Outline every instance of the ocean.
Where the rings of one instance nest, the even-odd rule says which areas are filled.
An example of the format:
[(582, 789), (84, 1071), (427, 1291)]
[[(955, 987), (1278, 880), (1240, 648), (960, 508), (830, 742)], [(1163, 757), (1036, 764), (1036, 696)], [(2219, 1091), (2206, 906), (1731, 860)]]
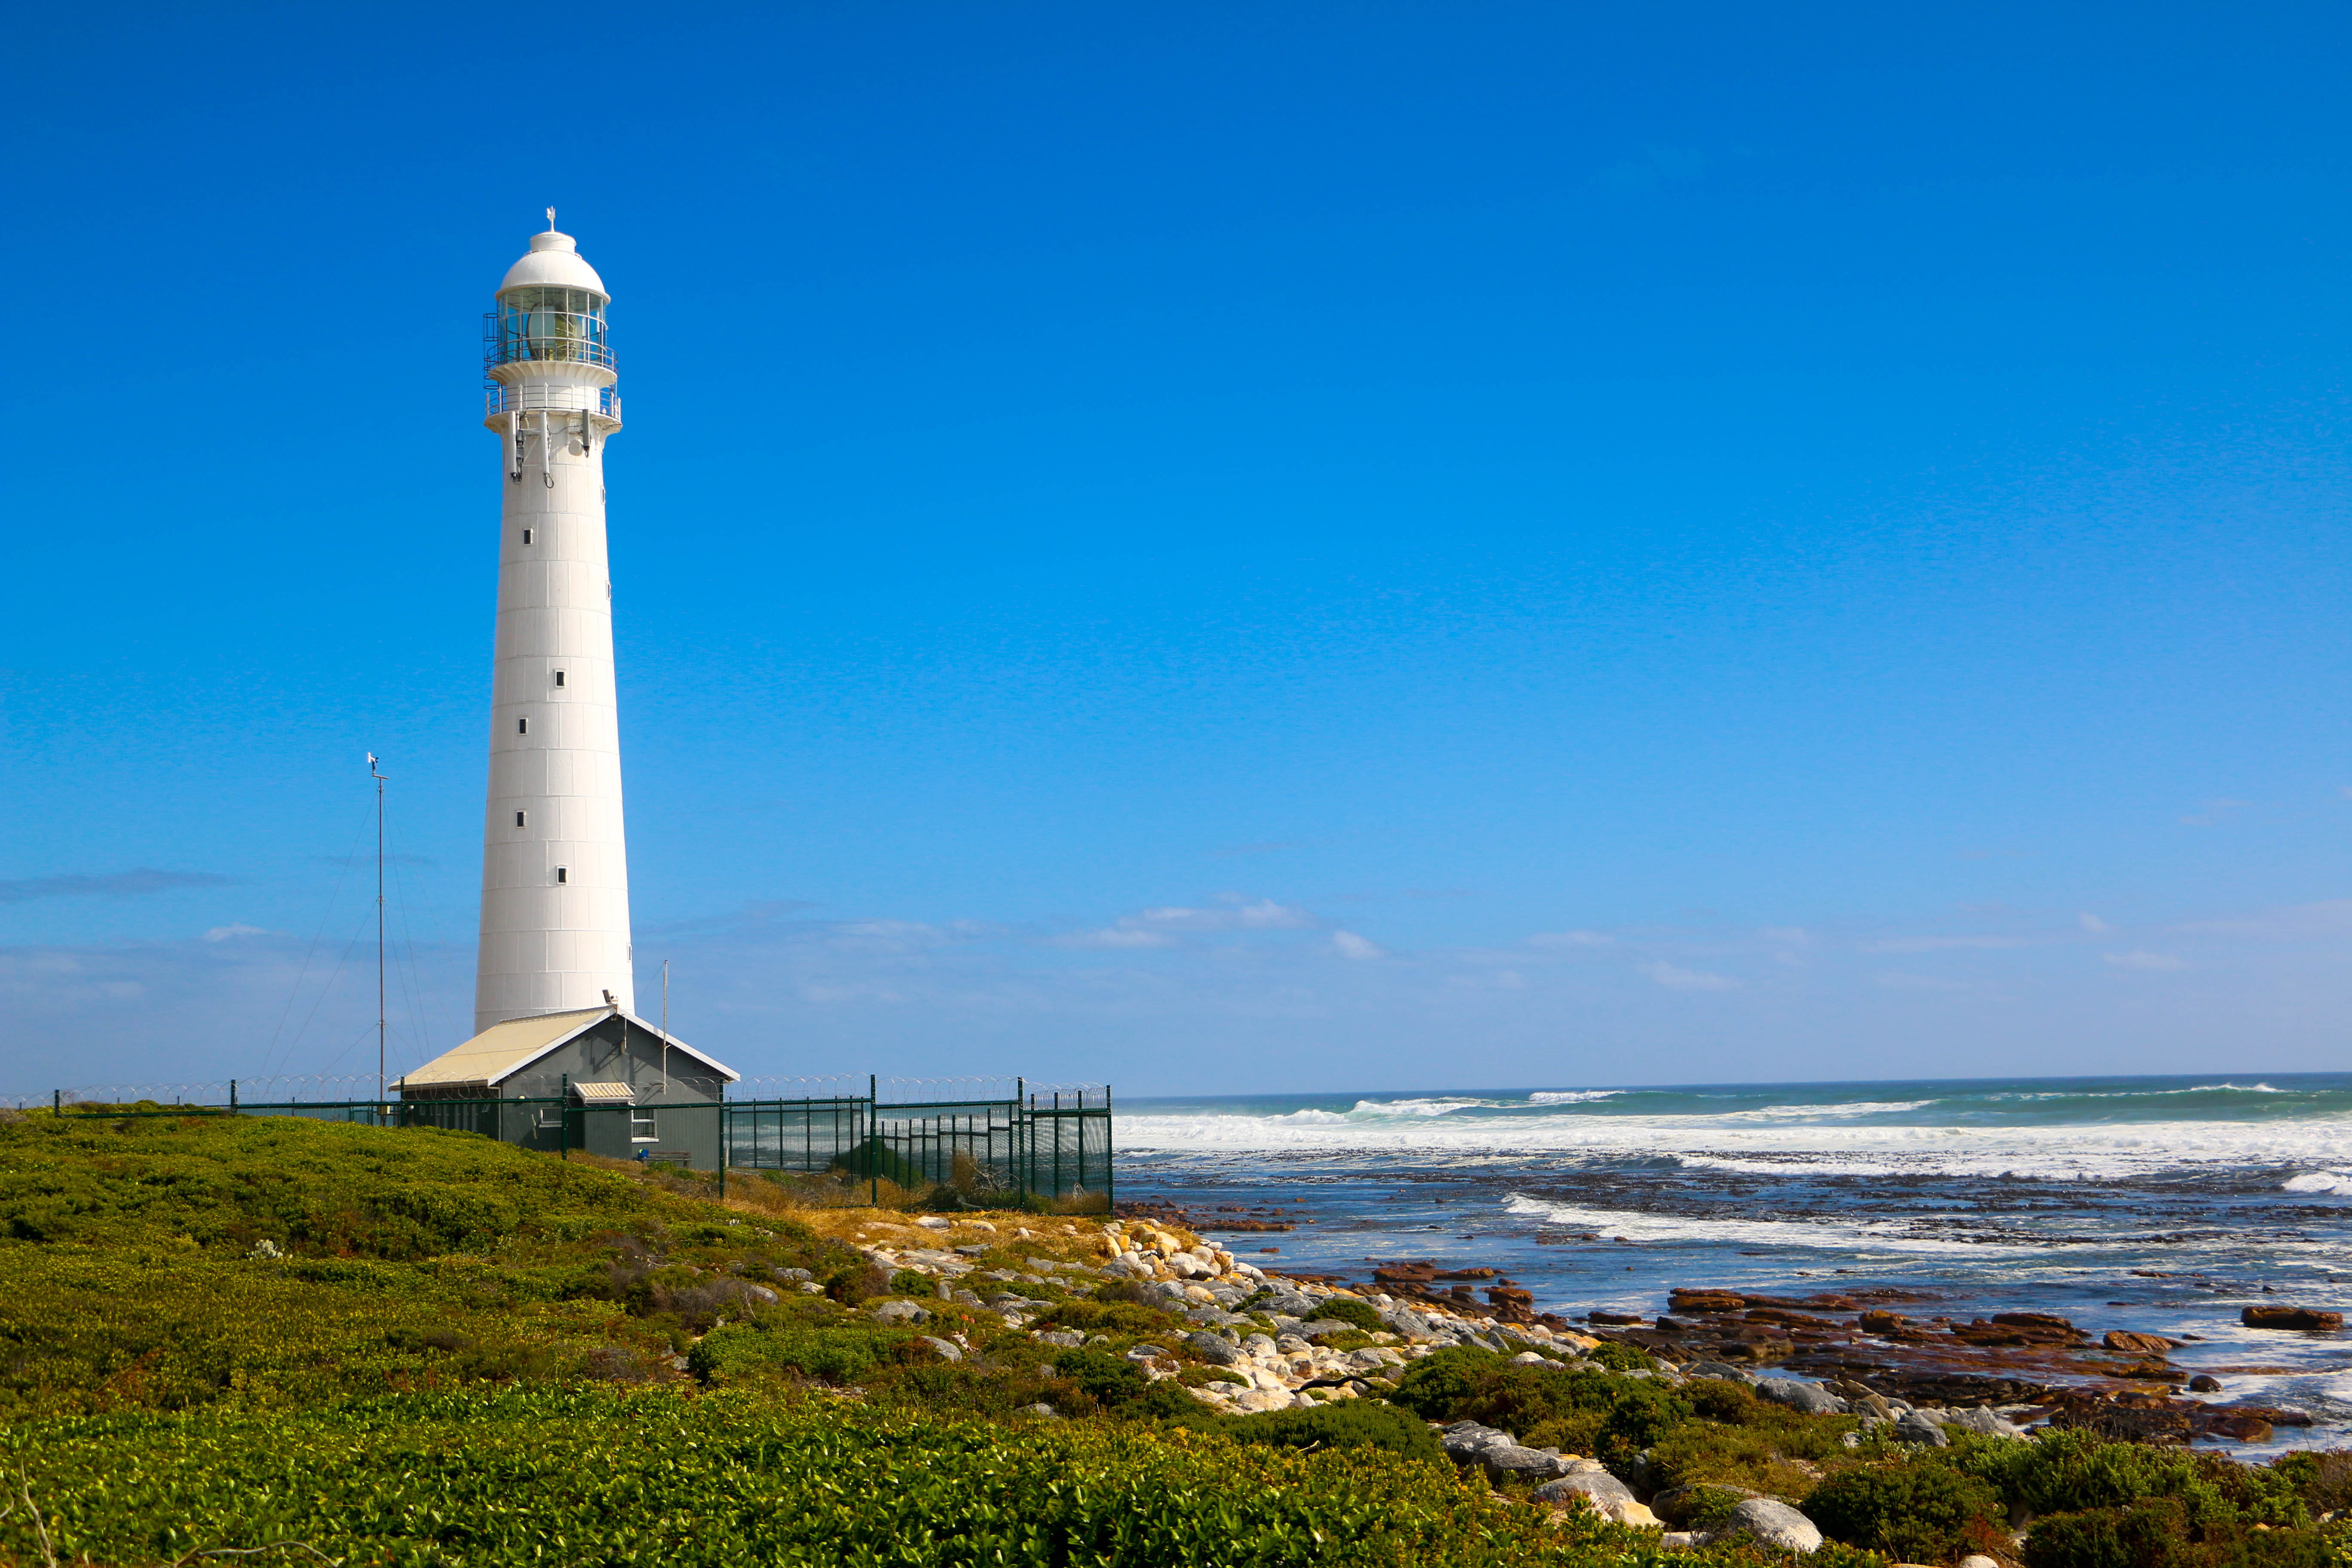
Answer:
[(1204, 1220), (1294, 1216), (1285, 1233), (1209, 1232), (1261, 1266), (1369, 1281), (1374, 1261), (1430, 1260), (1444, 1269), (1490, 1266), (1535, 1293), (1537, 1309), (1580, 1316), (1594, 1308), (1655, 1315), (1677, 1284), (1790, 1294), (1893, 1287), (1933, 1292), (1937, 1314), (2053, 1311), (2095, 1332), (2128, 1328), (2191, 1341), (2172, 1363), (2221, 1377), (2223, 1401), (2299, 1405), (2317, 1425), (2281, 1430), (2268, 1449), (2352, 1444), (2352, 1337), (2243, 1329), (2242, 1307), (2283, 1304), (2352, 1311), (2352, 1074), (1893, 1081), (1128, 1100), (1118, 1114), (1119, 1199), (1166, 1198)]

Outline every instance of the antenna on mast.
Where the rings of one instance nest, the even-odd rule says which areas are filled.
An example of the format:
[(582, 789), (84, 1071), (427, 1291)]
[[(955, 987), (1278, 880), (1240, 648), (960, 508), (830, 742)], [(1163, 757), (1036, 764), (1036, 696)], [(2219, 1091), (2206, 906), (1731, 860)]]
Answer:
[(553, 206), (550, 206), (545, 209), (549, 226), (549, 232), (555, 232), (556, 225), (556, 210)]
[(378, 758), (370, 752), (366, 760), (375, 786), (377, 841), (376, 857), (378, 947), (379, 1036), (378, 1117), (382, 1117), (385, 1089), (387, 1017), (385, 972), (384, 825), (384, 785), (387, 778), (377, 769)]

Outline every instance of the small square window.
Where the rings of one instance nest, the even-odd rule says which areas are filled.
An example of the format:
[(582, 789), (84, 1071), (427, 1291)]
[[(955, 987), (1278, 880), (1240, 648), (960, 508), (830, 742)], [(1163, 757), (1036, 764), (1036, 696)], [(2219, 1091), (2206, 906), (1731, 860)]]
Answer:
[(559, 866), (555, 869), (555, 881), (559, 884), (568, 883), (568, 868)]
[(566, 684), (566, 672), (562, 670), (556, 670), (553, 674), (553, 684), (558, 688), (563, 688)]
[(528, 546), (534, 542), (534, 529), (526, 528), (521, 531), (522, 543)]
[(652, 1110), (646, 1108), (632, 1108), (631, 1118), (631, 1133), (634, 1140), (654, 1141), (657, 1139), (655, 1116)]
[(528, 717), (518, 719), (518, 733), (528, 734)]
[(542, 1130), (555, 1130), (563, 1127), (563, 1112), (561, 1107), (541, 1107), (536, 1109), (536, 1126)]
[(515, 814), (515, 827), (521, 828), (527, 826), (527, 811), (518, 810)]

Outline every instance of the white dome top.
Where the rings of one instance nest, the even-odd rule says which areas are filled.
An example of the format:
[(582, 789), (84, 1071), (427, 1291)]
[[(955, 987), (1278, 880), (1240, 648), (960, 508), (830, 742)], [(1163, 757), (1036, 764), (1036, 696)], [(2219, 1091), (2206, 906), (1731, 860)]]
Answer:
[(578, 254), (573, 237), (551, 230), (530, 237), (530, 251), (510, 268), (497, 291), (500, 294), (516, 288), (537, 286), (568, 287), (589, 289), (610, 298), (597, 272)]

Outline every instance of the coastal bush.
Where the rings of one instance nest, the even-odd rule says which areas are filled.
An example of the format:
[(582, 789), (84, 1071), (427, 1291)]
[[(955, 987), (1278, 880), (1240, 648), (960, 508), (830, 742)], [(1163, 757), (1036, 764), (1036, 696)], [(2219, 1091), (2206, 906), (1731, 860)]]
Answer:
[(835, 1384), (856, 1381), (882, 1363), (896, 1359), (917, 1337), (908, 1331), (858, 1325), (821, 1328), (730, 1325), (702, 1337), (688, 1353), (688, 1370), (706, 1382), (721, 1384), (740, 1379), (757, 1370), (772, 1369)]
[(1318, 1305), (1315, 1316), (1319, 1319), (1329, 1319), (1348, 1323), (1368, 1334), (1381, 1331), (1384, 1327), (1376, 1310), (1368, 1303), (1358, 1300), (1336, 1296), (1325, 1300)]
[(2149, 1497), (2128, 1506), (2075, 1511), (2036, 1521), (2022, 1549), (2026, 1568), (2330, 1568), (2336, 1558), (2326, 1537), (2308, 1530), (2252, 1531), (2226, 1522), (2198, 1523), (2180, 1497)]
[[(1628, 1560), (1654, 1538), (1580, 1513), (1555, 1524), (1452, 1470), (1365, 1445), (1311, 1452), (1120, 1423), (1065, 1422), (1014, 1428), (891, 1410), (714, 1393), (694, 1401), (603, 1387), (390, 1399), (302, 1413), (208, 1412), (48, 1420), (7, 1432), (7, 1468), (43, 1515), (58, 1561), (167, 1563), (192, 1552), (299, 1542), (322, 1557), (355, 1562), (516, 1568), (555, 1561), (715, 1568), (811, 1564), (1136, 1568), (1415, 1563), (1420, 1568), (1565, 1568)], [(43, 1561), (28, 1514), (17, 1507), (0, 1519), (0, 1561)]]
[(2005, 1512), (1993, 1488), (1980, 1478), (1932, 1462), (1860, 1467), (1832, 1478), (1806, 1496), (1801, 1509), (1826, 1535), (1899, 1562), (1930, 1563), (1956, 1561), (1960, 1555), (2006, 1542), (1996, 1524)]
[(889, 1293), (902, 1297), (931, 1298), (937, 1295), (937, 1286), (932, 1278), (916, 1269), (901, 1268), (890, 1277)]
[(1087, 1333), (1101, 1333), (1118, 1337), (1181, 1336), (1186, 1327), (1171, 1313), (1126, 1301), (1065, 1300), (1040, 1315), (1039, 1322)]
[[(1053, 1359), (1055, 1373), (1065, 1378), (1102, 1406), (1116, 1409), (1143, 1395), (1149, 1381), (1136, 1365), (1099, 1350), (1075, 1348), (1064, 1350)], [(1178, 1395), (1191, 1404), (1190, 1395)]]
[(1650, 1454), (1650, 1476), (1662, 1488), (1720, 1482), (1778, 1496), (1801, 1496), (1819, 1478), (1805, 1467), (1851, 1458), (1842, 1437), (1858, 1424), (1850, 1417), (1811, 1415), (1760, 1399), (1745, 1385), (1724, 1380), (1698, 1379), (1679, 1390), (1693, 1409), (1696, 1418), (1675, 1426), (1656, 1442)]
[(1475, 1420), (1511, 1431), (1524, 1442), (1607, 1458), (1622, 1458), (1650, 1447), (1693, 1414), (1689, 1405), (1658, 1383), (1590, 1370), (1571, 1371), (1514, 1363), (1494, 1352), (1459, 1349), (1440, 1352), (1412, 1366), (1388, 1399), (1431, 1421)]
[(2298, 1469), (2239, 1465), (2220, 1456), (2105, 1440), (2079, 1429), (2046, 1433), (2029, 1444), (1981, 1439), (1961, 1443), (1953, 1453), (1955, 1462), (1990, 1482), (2004, 1500), (2041, 1516), (2120, 1508), (2151, 1498), (2179, 1499), (2193, 1528), (2230, 1530), (2254, 1523), (2290, 1528), (2309, 1525), (2310, 1513), (2297, 1489)]
[(1617, 1372), (1658, 1371), (1658, 1363), (1654, 1357), (1637, 1347), (1612, 1341), (1603, 1341), (1584, 1353), (1588, 1358), (1605, 1369)]

